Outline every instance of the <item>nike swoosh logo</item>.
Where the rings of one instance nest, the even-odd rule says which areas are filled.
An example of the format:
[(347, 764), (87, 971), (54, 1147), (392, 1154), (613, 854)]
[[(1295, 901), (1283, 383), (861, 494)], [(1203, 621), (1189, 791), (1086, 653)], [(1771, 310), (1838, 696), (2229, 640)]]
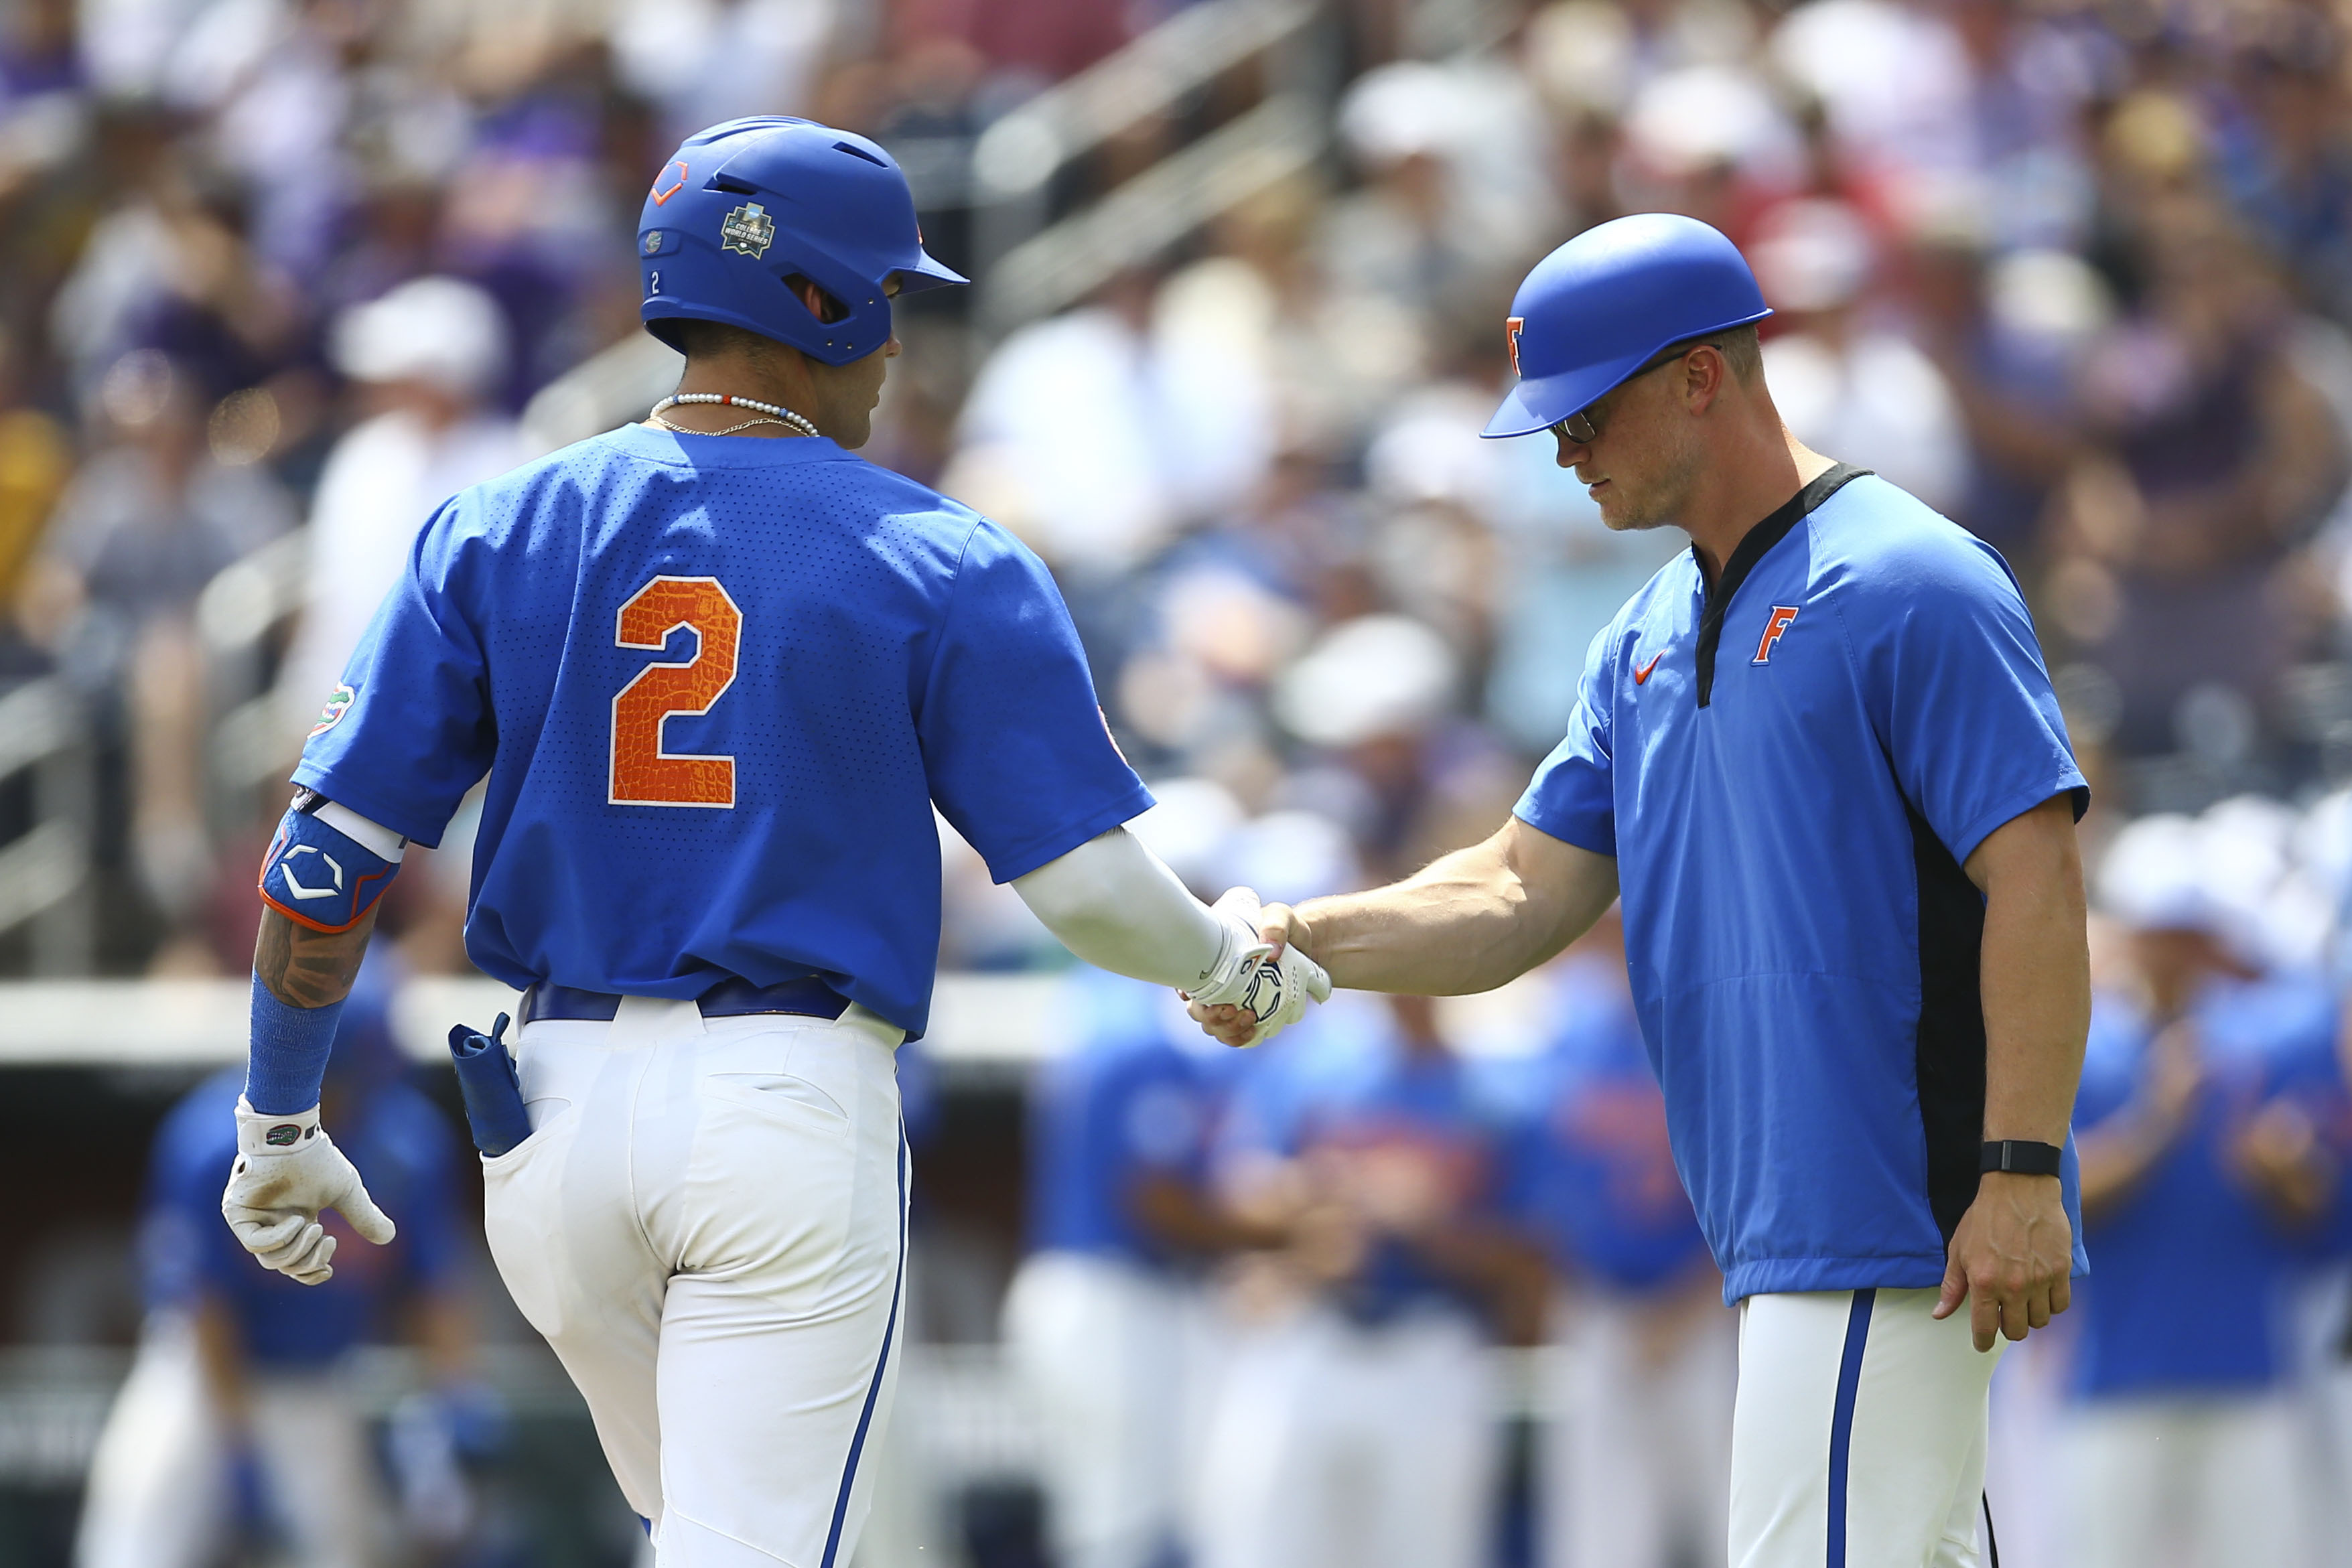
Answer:
[(1652, 656), (1650, 661), (1635, 669), (1634, 677), (1637, 685), (1644, 685), (1665, 651), (1662, 649)]

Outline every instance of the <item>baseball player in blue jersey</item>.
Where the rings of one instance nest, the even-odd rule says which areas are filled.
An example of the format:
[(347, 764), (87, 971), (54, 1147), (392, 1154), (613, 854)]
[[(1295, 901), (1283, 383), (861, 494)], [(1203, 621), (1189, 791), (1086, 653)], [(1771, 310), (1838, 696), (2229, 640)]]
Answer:
[(1040, 1461), (1055, 1561), (1062, 1568), (1159, 1568), (1179, 1558), (1192, 1410), (1204, 1348), (1197, 1264), (1237, 1248), (1277, 1242), (1226, 1215), (1206, 1190), (1207, 1151), (1222, 1097), (1222, 1063), (1166, 991), (1082, 970), (1074, 972), (1064, 1005), (1079, 1035), (1076, 1046), (1042, 1067), (1029, 1095), (1027, 1241), (1031, 1249), (1008, 1289), (1003, 1310), (1006, 1351), (1041, 1421)]
[(687, 355), (682, 387), (648, 417), (458, 494), (427, 521), (305, 747), (292, 806), (263, 865), (250, 1059), (224, 1216), (262, 1263), (310, 1282), (332, 1271), (325, 1207), (373, 1243), (394, 1232), (318, 1121), (319, 1066), (379, 899), (408, 840), (430, 844), (486, 773), (466, 940), (477, 966), (525, 992), (511, 1093), (527, 1110), (526, 1136), (486, 1140), (487, 1234), (505, 1283), (581, 1387), (625, 1496), (646, 1519), (662, 1568), (781, 1563), (831, 1568), (851, 1557), (895, 1379), (907, 1181), (892, 1050), (926, 1025), (940, 930), (937, 808), (1082, 958), (1251, 1010), (1264, 1037), (1298, 1017), (1323, 979), (1305, 958), (1265, 959), (1252, 897), (1203, 906), (1121, 826), (1150, 800), (1109, 739), (1066, 611), (1042, 564), (1005, 531), (926, 488), (856, 458), (893, 353), (892, 296), (963, 281), (924, 252), (905, 178), (877, 144), (802, 120), (733, 120), (689, 139), (653, 182), (637, 231), (646, 326)]
[(1500, 1425), (1489, 1330), (1526, 1312), (1541, 1269), (1496, 1207), (1507, 1124), (1505, 1107), (1445, 1041), (1424, 998), (1324, 1009), (1297, 1048), (1246, 1060), (1218, 1140), (1219, 1182), (1238, 1211), (1290, 1234), (1290, 1291), (1260, 1286), (1236, 1312), (1205, 1411), (1192, 1559), (1199, 1568), (1474, 1568), (1487, 1561)]
[[(2099, 1270), (2085, 1285), (2071, 1363), (2075, 1403), (2061, 1427), (2062, 1561), (2075, 1568), (2309, 1562), (2310, 1507), (2324, 1476), (2295, 1396), (2294, 1292), (2330, 1253), (2339, 1218), (2345, 1101), (2338, 1002), (2318, 971), (2262, 966), (2246, 923), (2217, 893), (2217, 836), (2206, 823), (2152, 814), (2119, 831), (2101, 859), (2098, 898), (2125, 930), (2095, 1001), (2076, 1119), (2081, 1136), (2084, 1225)], [(2198, 1311), (2180, 1312), (2173, 1284), (2197, 1281)]]
[[(1666, 1098), (1674, 1155), (1742, 1321), (1727, 1544), (1734, 1568), (1976, 1564), (1987, 1548), (1979, 1520), (1991, 1350), (2063, 1312), (2081, 1258), (2068, 1119), (2087, 1029), (2087, 946), (2074, 820), (2086, 801), (2021, 591), (1997, 554), (1896, 487), (1805, 448), (1787, 434), (1761, 376), (1754, 323), (1769, 313), (1736, 248), (1694, 219), (1645, 214), (1596, 226), (1544, 258), (1521, 286), (1506, 329), (1521, 378), (1485, 433), (1497, 438), (1549, 431), (1612, 529), (1677, 526), (1692, 538), (1591, 643), (1571, 725), (1499, 833), (1386, 889), (1265, 910), (1262, 935), (1307, 948), (1341, 986), (1444, 994), (1490, 988), (1560, 950), (1622, 894), (1628, 962), (1643, 1036)], [(1202, 1006), (1211, 1031), (1244, 1038), (1251, 1021)]]
[(459, 1204), (453, 1190), (461, 1147), (439, 1108), (406, 1082), (389, 1022), (391, 966), (379, 950), (342, 1013), (323, 1091), (347, 1135), (352, 1156), (405, 1219), (397, 1245), (375, 1249), (318, 1291), (257, 1270), (209, 1211), (237, 1134), (232, 1114), (243, 1075), (232, 1070), (208, 1078), (173, 1107), (156, 1133), (139, 1241), (150, 1309), (136, 1358), (93, 1456), (76, 1557), (77, 1568), (203, 1568), (218, 1561), (239, 1523), (234, 1506), (241, 1490), (293, 1553), (310, 1568), (376, 1568), (388, 1561), (389, 1512), (369, 1422), (342, 1371), (345, 1355), (359, 1344), (394, 1341), (405, 1324), (420, 1330), (429, 1372), (445, 1384), (465, 1376), (471, 1342)]

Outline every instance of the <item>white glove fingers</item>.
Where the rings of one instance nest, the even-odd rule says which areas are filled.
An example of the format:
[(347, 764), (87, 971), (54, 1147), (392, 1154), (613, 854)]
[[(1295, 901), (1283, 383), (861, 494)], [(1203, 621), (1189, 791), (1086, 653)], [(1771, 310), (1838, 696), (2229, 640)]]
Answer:
[(335, 1238), (327, 1234), (303, 1257), (282, 1268), (278, 1270), (306, 1286), (315, 1286), (332, 1277), (333, 1270), (330, 1263), (336, 1249)]
[(312, 1222), (312, 1216), (295, 1210), (257, 1208), (248, 1206), (224, 1204), (224, 1214), (240, 1244), (257, 1256), (281, 1250), (295, 1241)]
[(337, 1245), (335, 1237), (323, 1231), (310, 1239), (310, 1243), (297, 1257), (271, 1266), (304, 1284), (316, 1284), (331, 1276), (331, 1261)]
[(305, 1225), (292, 1237), (276, 1245), (251, 1249), (257, 1260), (267, 1267), (280, 1270), (298, 1266), (315, 1250), (325, 1237), (322, 1227), (314, 1221)]
[(347, 1189), (331, 1205), (339, 1211), (362, 1239), (377, 1245), (389, 1244), (397, 1233), (394, 1222), (373, 1201), (354, 1170)]
[(1213, 912), (1236, 914), (1245, 920), (1255, 930), (1261, 902), (1254, 890), (1246, 886), (1236, 886), (1227, 890), (1211, 906)]

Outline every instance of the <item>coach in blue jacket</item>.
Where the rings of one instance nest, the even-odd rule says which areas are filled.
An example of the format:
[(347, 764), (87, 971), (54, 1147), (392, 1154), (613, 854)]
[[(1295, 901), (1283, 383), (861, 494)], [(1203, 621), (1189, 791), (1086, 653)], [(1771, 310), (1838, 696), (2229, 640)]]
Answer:
[[(1804, 448), (1787, 434), (1762, 380), (1754, 323), (1769, 313), (1744, 261), (1722, 235), (1688, 218), (1646, 214), (1596, 226), (1546, 257), (1519, 289), (1507, 329), (1520, 379), (1485, 433), (1497, 438), (1549, 430), (1612, 529), (1680, 527), (1693, 548), (1661, 570), (1591, 645), (1570, 727), (1499, 833), (1386, 889), (1265, 910), (1264, 937), (1302, 947), (1342, 987), (1445, 995), (1489, 989), (1556, 954), (1622, 894), (1628, 964), (1645, 1044), (1666, 1095), (1674, 1155), (1742, 1322), (1728, 1545), (1733, 1568), (1955, 1568), (1979, 1563), (1989, 1353), (2063, 1312), (2082, 1260), (2069, 1122), (2089, 1014), (2084, 909), (2074, 824), (2087, 801), (2021, 592), (1997, 553), (1895, 486)], [(1196, 1007), (1213, 1034), (1244, 1041), (1250, 1019)]]

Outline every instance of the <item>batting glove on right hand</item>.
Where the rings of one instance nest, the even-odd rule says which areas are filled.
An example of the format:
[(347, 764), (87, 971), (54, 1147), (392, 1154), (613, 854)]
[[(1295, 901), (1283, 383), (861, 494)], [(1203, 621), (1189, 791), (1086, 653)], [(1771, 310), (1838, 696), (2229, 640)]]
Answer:
[(396, 1227), (369, 1197), (355, 1168), (320, 1125), (318, 1107), (292, 1115), (263, 1115), (240, 1096), (237, 1105), (238, 1154), (222, 1199), (222, 1213), (238, 1241), (268, 1267), (312, 1286), (330, 1279), (336, 1241), (319, 1222), (320, 1212), (330, 1207), (339, 1210), (361, 1237), (380, 1246), (393, 1240)]
[(1244, 1045), (1261, 1045), (1303, 1017), (1309, 1003), (1328, 1000), (1333, 986), (1325, 969), (1293, 945), (1285, 945), (1278, 959), (1273, 958), (1274, 946), (1264, 940), (1258, 927), (1259, 900), (1250, 888), (1231, 889), (1211, 907), (1225, 929), (1225, 945), (1210, 980), (1184, 994), (1188, 1001), (1204, 1007), (1233, 1006), (1249, 1012), (1256, 1020), (1255, 1030)]

